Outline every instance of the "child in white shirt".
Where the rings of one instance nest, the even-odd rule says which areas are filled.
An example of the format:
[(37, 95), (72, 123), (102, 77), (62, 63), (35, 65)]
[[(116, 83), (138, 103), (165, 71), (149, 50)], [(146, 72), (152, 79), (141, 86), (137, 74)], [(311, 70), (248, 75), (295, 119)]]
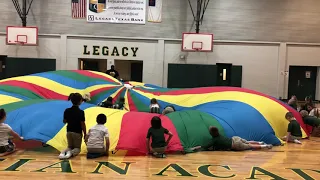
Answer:
[(15, 144), (10, 141), (9, 139), (9, 135), (11, 135), (16, 138), (20, 140), (23, 140), (23, 137), (21, 137), (14, 131), (12, 129), (9, 125), (4, 123), (4, 122), (6, 119), (6, 113), (4, 109), (0, 109), (0, 156), (4, 156), (13, 153), (15, 150)]
[(107, 118), (104, 114), (99, 114), (96, 121), (97, 123), (98, 124), (89, 129), (89, 131), (85, 139), (85, 141), (87, 145), (87, 152), (88, 150), (87, 157), (88, 159), (97, 158), (103, 156), (108, 155), (109, 149), (109, 143), (110, 145), (109, 138), (109, 134), (108, 129), (104, 126), (105, 122), (106, 124)]
[(154, 98), (152, 98), (150, 102), (150, 107), (149, 105), (150, 113), (155, 113), (160, 114), (160, 107), (156, 99)]

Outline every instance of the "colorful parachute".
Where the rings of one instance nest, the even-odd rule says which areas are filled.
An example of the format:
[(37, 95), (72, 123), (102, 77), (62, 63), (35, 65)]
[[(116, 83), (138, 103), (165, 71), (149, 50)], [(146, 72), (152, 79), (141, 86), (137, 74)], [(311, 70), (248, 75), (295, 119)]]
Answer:
[[(110, 133), (110, 150), (126, 150), (130, 152), (146, 153), (145, 141), (151, 118), (156, 115), (148, 113), (148, 108), (151, 98), (157, 98), (162, 110), (169, 105), (174, 106), (177, 111), (166, 115), (158, 115), (162, 120), (162, 124), (174, 134), (173, 138), (168, 147), (168, 151), (187, 151), (192, 147), (205, 145), (211, 139), (207, 128), (213, 125), (218, 127), (222, 133), (229, 137), (238, 136), (250, 140), (262, 141), (280, 146), (281, 142), (277, 137), (285, 136), (288, 123), (284, 116), (287, 111), (292, 111), (303, 129), (303, 137), (307, 137), (306, 128), (298, 112), (276, 99), (254, 91), (241, 88), (225, 87), (215, 87), (184, 89), (171, 89), (135, 82), (122, 83), (103, 73), (88, 71), (55, 71), (7, 79), (0, 81), (0, 91), (1, 105), (8, 113), (6, 122), (25, 139), (36, 140), (46, 143), (59, 150), (63, 150), (67, 144), (65, 135), (66, 129), (62, 121), (64, 109), (71, 106), (70, 102), (66, 101), (69, 94), (75, 92), (91, 94), (91, 101), (80, 106), (85, 111), (87, 128), (89, 128), (96, 124), (95, 119), (98, 114), (103, 113), (108, 116), (107, 126)], [(130, 111), (103, 108), (95, 106), (109, 96), (126, 98), (126, 108)], [(82, 150), (86, 151), (84, 143)]]
[(97, 104), (105, 99), (109, 96), (116, 96), (120, 93), (125, 90), (122, 83), (110, 76), (108, 76), (103, 73), (96, 72), (75, 70), (76, 71), (56, 71), (41, 73), (25, 76), (17, 77), (6, 79), (0, 81), (0, 92), (1, 104), (4, 104), (23, 100), (38, 99), (52, 99), (67, 100), (70, 93), (78, 92), (82, 94), (87, 93), (91, 93), (91, 99), (90, 103)]

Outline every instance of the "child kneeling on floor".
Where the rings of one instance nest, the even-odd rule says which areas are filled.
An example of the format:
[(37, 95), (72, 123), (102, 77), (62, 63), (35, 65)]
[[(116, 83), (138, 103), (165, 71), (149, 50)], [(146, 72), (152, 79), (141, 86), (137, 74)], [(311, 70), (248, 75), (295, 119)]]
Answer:
[(79, 108), (79, 107), (82, 103), (84, 100), (81, 94), (77, 93), (72, 93), (74, 94), (70, 94), (70, 99), (73, 105), (72, 107), (65, 109), (63, 117), (64, 117), (63, 122), (67, 124), (67, 137), (68, 147), (66, 150), (62, 151), (60, 155), (59, 154), (59, 159), (69, 159), (70, 157), (77, 156), (81, 151), (81, 147), (83, 139), (82, 138), (86, 136), (86, 132), (85, 115), (84, 111)]
[(87, 154), (87, 158), (90, 159), (97, 158), (103, 156), (108, 155), (109, 149), (109, 143), (110, 145), (109, 138), (109, 134), (108, 129), (103, 125), (107, 122), (107, 118), (106, 115), (102, 114), (99, 114), (96, 119), (97, 125), (93, 126), (89, 131), (85, 139), (85, 141), (87, 145), (87, 149), (88, 153)]
[[(149, 154), (151, 153), (156, 157), (161, 158), (165, 158), (165, 151), (173, 135), (172, 133), (167, 130), (167, 129), (162, 127), (161, 119), (159, 117), (155, 116), (151, 119), (151, 126), (148, 131), (147, 136), (147, 149)], [(170, 136), (169, 137), (166, 142), (164, 134), (168, 134)], [(151, 145), (152, 149), (150, 151), (150, 137), (152, 138), (152, 142)]]
[(11, 135), (16, 138), (20, 140), (23, 140), (23, 137), (20, 137), (14, 130), (13, 132), (12, 128), (8, 125), (3, 122), (6, 120), (6, 113), (4, 109), (0, 109), (0, 156), (4, 156), (13, 153), (15, 150), (15, 146), (9, 139), (9, 135)]

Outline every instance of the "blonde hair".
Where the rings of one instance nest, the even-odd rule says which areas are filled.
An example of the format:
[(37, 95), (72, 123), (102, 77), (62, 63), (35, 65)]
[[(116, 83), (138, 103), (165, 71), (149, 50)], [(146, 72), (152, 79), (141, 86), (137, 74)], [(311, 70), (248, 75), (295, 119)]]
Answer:
[(86, 93), (83, 95), (83, 99), (86, 101), (90, 101), (91, 100), (90, 93)]
[(308, 116), (310, 114), (305, 110), (301, 110), (303, 111), (300, 111), (301, 116), (304, 117)]

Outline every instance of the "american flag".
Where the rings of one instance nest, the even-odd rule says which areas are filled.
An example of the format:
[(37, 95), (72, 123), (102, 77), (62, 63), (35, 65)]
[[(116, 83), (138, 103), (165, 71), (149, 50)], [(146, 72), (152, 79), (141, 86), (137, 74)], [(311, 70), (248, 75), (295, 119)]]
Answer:
[(72, 0), (71, 2), (72, 6), (71, 4), (72, 12), (72, 18), (75, 18), (82, 19), (86, 18), (86, 0)]
[(149, 0), (149, 6), (151, 6), (155, 7), (156, 5), (156, 0)]

